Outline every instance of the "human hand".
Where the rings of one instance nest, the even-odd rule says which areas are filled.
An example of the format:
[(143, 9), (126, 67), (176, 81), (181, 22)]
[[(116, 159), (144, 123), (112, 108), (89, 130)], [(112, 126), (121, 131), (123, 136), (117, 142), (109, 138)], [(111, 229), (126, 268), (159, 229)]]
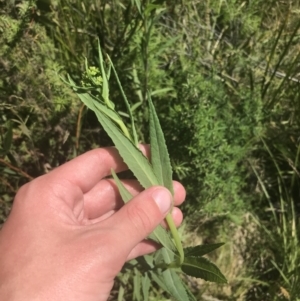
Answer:
[[(1, 300), (27, 301), (65, 300), (98, 301), (107, 300), (115, 278), (126, 261), (157, 250), (158, 245), (145, 239), (163, 220), (170, 208), (171, 195), (167, 189), (156, 186), (143, 191), (137, 181), (130, 180), (122, 181), (135, 197), (124, 206), (114, 181), (106, 178), (110, 173), (111, 168), (118, 172), (128, 169), (115, 148), (102, 148), (90, 151), (21, 187), (15, 198), (12, 210), (0, 233), (0, 292)], [(184, 201), (185, 191), (181, 184), (174, 182), (174, 204), (179, 205)], [(176, 206), (171, 213), (177, 226), (182, 222), (182, 212)], [(142, 147), (144, 152), (148, 151), (147, 147)]]

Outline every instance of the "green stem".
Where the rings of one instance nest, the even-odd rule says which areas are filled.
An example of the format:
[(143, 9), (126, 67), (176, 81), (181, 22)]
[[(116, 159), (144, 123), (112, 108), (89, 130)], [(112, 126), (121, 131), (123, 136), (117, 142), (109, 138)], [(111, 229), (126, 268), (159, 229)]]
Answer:
[(184, 260), (184, 253), (183, 248), (180, 237), (179, 236), (178, 232), (173, 219), (171, 215), (171, 213), (168, 213), (166, 217), (166, 220), (175, 243), (175, 245), (178, 251), (180, 256), (179, 259), (179, 263), (181, 266)]
[(122, 120), (115, 120), (115, 121), (119, 126), (122, 131), (127, 138), (132, 141), (131, 135), (130, 134), (126, 126), (123, 122)]

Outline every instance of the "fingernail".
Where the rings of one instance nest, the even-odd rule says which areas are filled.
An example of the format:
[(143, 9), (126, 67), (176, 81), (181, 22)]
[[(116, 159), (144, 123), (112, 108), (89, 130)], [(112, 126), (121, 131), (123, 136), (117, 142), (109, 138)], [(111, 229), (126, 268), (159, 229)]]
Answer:
[(152, 194), (152, 196), (157, 205), (162, 213), (164, 214), (169, 211), (170, 207), (171, 207), (172, 197), (171, 193), (166, 189), (157, 188)]

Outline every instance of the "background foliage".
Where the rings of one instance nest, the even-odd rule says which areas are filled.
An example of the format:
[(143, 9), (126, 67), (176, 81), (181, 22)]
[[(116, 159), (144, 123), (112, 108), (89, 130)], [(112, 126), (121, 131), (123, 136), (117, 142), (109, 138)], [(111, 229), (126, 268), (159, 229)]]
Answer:
[[(299, 1), (285, 0), (226, 1), (220, 0), (201, 1), (103, 0), (61, 0), (11, 1), (0, 0), (0, 89), (1, 93), (0, 138), (1, 151), (0, 162), (0, 217), (3, 222), (8, 214), (14, 194), (23, 183), (48, 171), (52, 168), (93, 147), (109, 145), (110, 141), (99, 126), (95, 117), (82, 106), (70, 90), (60, 80), (58, 74), (69, 73), (80, 81), (85, 56), (91, 65), (97, 65), (97, 38), (100, 38), (102, 47), (112, 58), (128, 97), (134, 106), (139, 135), (144, 141), (148, 141), (146, 93), (150, 90), (165, 133), (176, 177), (187, 186), (188, 196), (184, 210), (186, 214), (186, 240), (204, 242), (227, 241), (215, 259), (230, 282), (227, 286), (217, 287), (189, 280), (198, 293), (198, 300), (208, 300), (210, 296), (224, 300), (300, 300), (299, 279), (299, 124), (300, 6)], [(119, 278), (112, 300), (116, 299), (121, 287), (125, 288), (124, 300), (138, 300), (138, 295), (129, 279), (131, 274), (125, 274)], [(124, 111), (116, 83), (111, 79), (111, 95), (120, 112)], [(154, 287), (149, 300), (161, 300), (158, 289)]]

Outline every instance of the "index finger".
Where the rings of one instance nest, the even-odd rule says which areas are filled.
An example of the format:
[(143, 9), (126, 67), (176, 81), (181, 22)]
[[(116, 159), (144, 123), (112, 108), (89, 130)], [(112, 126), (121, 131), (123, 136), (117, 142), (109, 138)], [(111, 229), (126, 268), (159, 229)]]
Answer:
[(85, 193), (95, 186), (101, 179), (111, 174), (111, 169), (113, 169), (117, 172), (123, 171), (127, 169), (126, 165), (115, 147), (108, 147), (106, 148), (100, 148), (89, 151), (81, 155), (62, 165), (50, 172), (47, 176), (48, 180), (52, 179), (56, 181), (69, 182), (80, 188), (83, 193)]
[[(106, 147), (104, 148), (100, 148), (89, 151), (64, 164), (50, 172), (47, 176), (48, 180), (53, 179), (55, 182), (60, 181), (66, 181), (79, 187), (83, 193), (90, 191), (101, 179), (111, 174), (111, 168), (117, 173), (129, 169), (119, 154), (118, 150), (114, 147)], [(150, 150), (149, 145), (144, 145), (140, 144), (139, 147), (146, 157), (150, 157)]]

